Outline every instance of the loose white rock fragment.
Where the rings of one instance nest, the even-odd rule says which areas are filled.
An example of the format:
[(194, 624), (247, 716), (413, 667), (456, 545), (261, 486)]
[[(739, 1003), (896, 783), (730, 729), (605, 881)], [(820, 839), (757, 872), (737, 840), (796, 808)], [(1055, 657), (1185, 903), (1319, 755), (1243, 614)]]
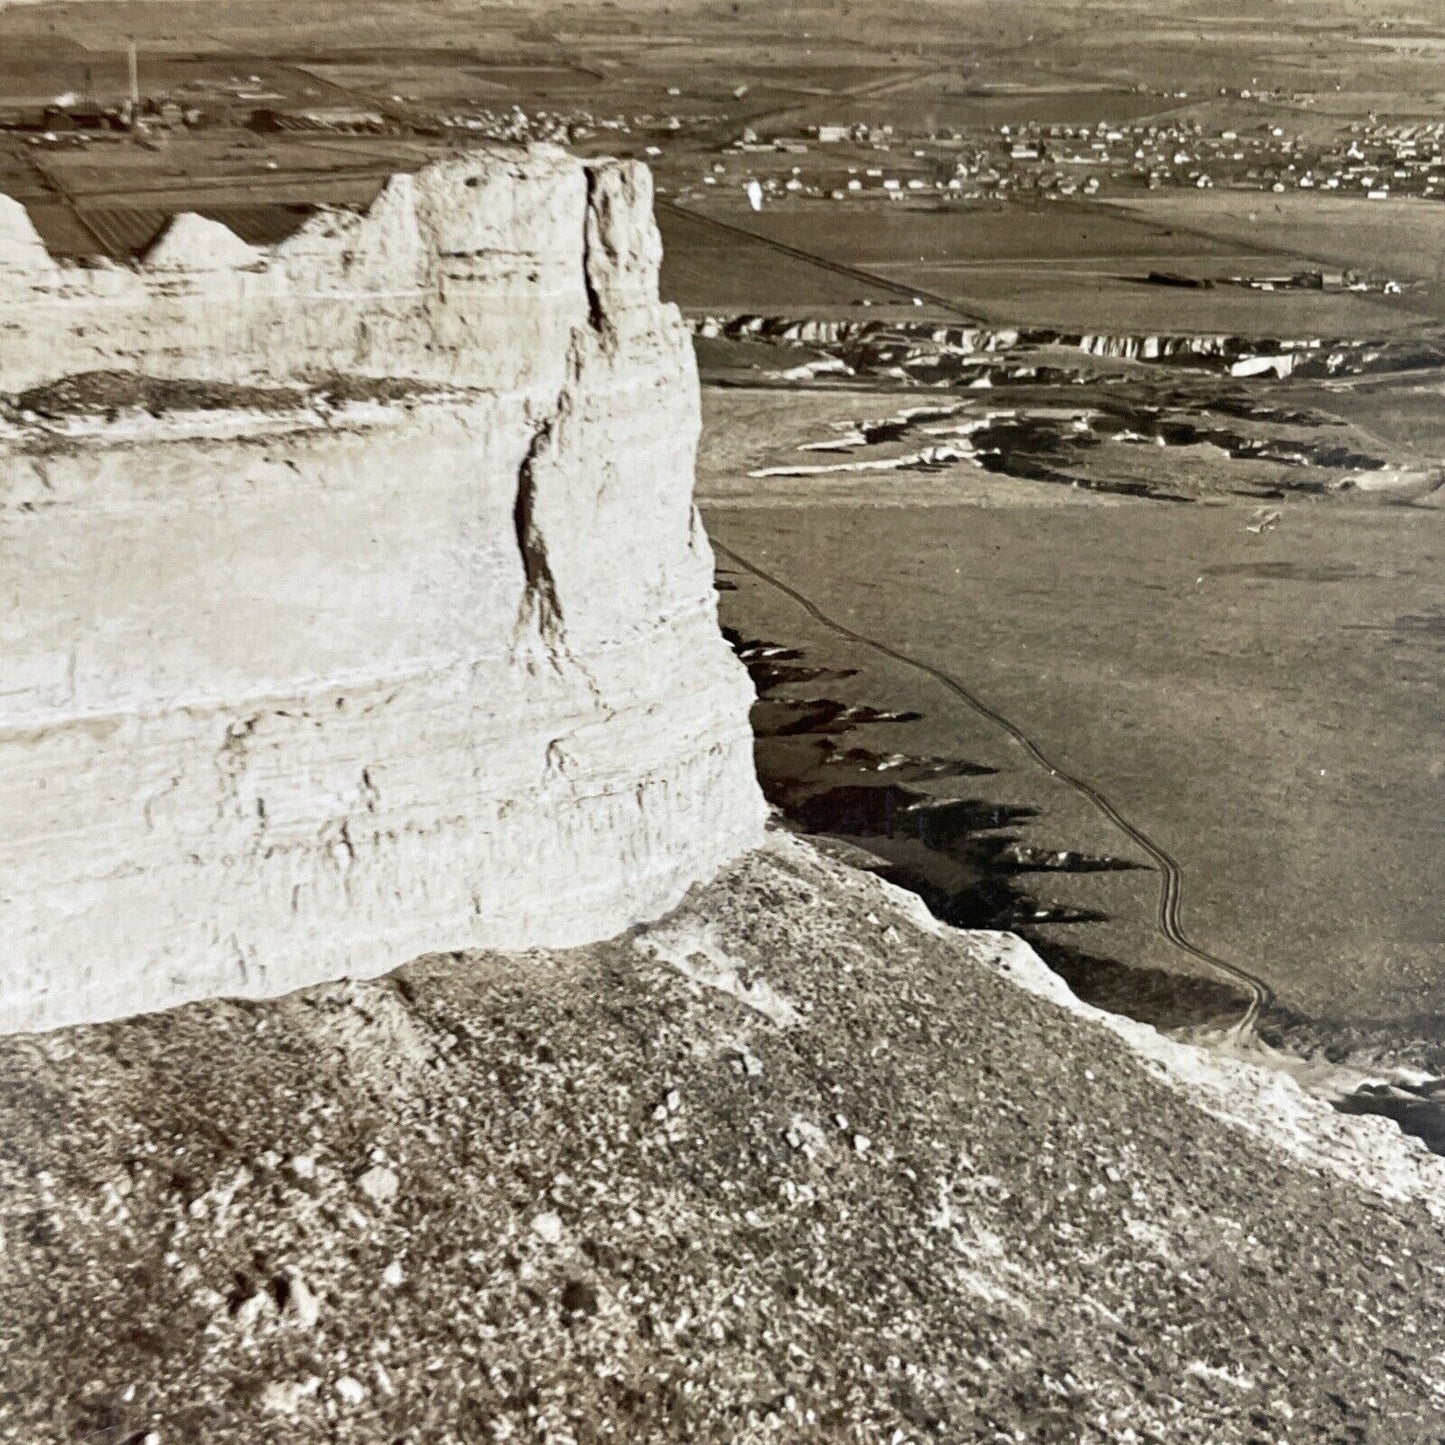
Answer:
[(792, 1002), (776, 992), (766, 980), (750, 976), (748, 965), (728, 954), (712, 925), (681, 919), (652, 928), (638, 937), (634, 946), (647, 957), (670, 966), (693, 982), (729, 995), (779, 1028), (793, 1027), (801, 1022), (801, 1013)]
[(366, 1388), (352, 1376), (343, 1376), (335, 1381), (333, 1388), (336, 1394), (344, 1404), (353, 1407), (360, 1404), (366, 1397)]
[(236, 1308), (233, 1317), (237, 1328), (244, 1334), (251, 1332), (259, 1322), (263, 1314), (274, 1308), (274, 1301), (266, 1291), (259, 1291), (245, 1298)]
[(260, 1407), (265, 1412), (290, 1415), (296, 1413), (303, 1401), (316, 1393), (320, 1383), (319, 1377), (312, 1376), (303, 1381), (271, 1381), (263, 1389), (259, 1398)]
[(557, 1214), (549, 1211), (540, 1213), (532, 1219), (530, 1228), (546, 1244), (555, 1245), (561, 1241), (563, 1230), (562, 1221)]
[(320, 1305), (299, 1271), (292, 1270), (287, 1276), (286, 1315), (302, 1330), (312, 1330), (319, 1320)]
[(827, 1149), (828, 1145), (827, 1137), (822, 1128), (808, 1120), (795, 1116), (785, 1133), (785, 1138), (791, 1147), (800, 1150), (810, 1159)]
[(763, 1073), (763, 1063), (743, 1044), (738, 1044), (736, 1048), (739, 1064), (744, 1074), (749, 1077), (757, 1077)]
[(403, 1268), (399, 1261), (391, 1261), (382, 1272), (382, 1282), (391, 1287), (396, 1287), (402, 1284), (405, 1277)]
[(384, 1206), (392, 1202), (398, 1194), (400, 1182), (395, 1172), (386, 1166), (377, 1165), (363, 1173), (357, 1180), (357, 1187), (378, 1206)]

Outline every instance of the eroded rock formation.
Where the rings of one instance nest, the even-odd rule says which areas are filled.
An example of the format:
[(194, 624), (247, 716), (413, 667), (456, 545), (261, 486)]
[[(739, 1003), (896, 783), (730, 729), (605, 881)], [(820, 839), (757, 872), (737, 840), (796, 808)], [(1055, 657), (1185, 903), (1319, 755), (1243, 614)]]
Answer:
[(281, 246), (257, 252), (200, 218), (180, 218), (137, 267), (59, 267), (43, 251), (21, 210), (0, 196), (0, 816), (0, 1029), (15, 1031), (122, 1015), (213, 994), (268, 995), (341, 974), (373, 975), (428, 950), (571, 945), (604, 937), (673, 905), (689, 885), (760, 839), (764, 811), (752, 772), (746, 679), (717, 632), (709, 546), (690, 500), (699, 405), (687, 332), (656, 294), (659, 246), (645, 168), (544, 150), (483, 153), (392, 180), (366, 214), (324, 212)]

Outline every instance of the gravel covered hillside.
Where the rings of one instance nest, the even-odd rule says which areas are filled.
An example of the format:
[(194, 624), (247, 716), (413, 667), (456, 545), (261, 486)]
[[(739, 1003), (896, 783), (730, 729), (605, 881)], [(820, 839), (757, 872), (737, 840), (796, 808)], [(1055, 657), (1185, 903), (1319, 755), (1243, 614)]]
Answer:
[[(0, 1192), (0, 1439), (22, 1442), (596, 1441), (1418, 1441), (1445, 1437), (1445, 1246), (1424, 1201), (1432, 1163), (1380, 1121), (1339, 1121), (1281, 1087), (1284, 1122), (1274, 1131), (1256, 1086), (1247, 1129), (1217, 1117), (1232, 1076), (1178, 1048), (1144, 1058), (1106, 1026), (1024, 990), (1007, 972), (1031, 976), (1029, 955), (1003, 936), (946, 934), (920, 918), (909, 899), (778, 834), (658, 925), (578, 952), (429, 958), (374, 983), (329, 985), (267, 1003), (206, 1003), (120, 1023), (0, 1042)], [(1358, 1184), (1324, 1161), (1355, 1138), (1375, 1151)], [(1195, 1094), (1170, 1077), (1194, 1069)]]

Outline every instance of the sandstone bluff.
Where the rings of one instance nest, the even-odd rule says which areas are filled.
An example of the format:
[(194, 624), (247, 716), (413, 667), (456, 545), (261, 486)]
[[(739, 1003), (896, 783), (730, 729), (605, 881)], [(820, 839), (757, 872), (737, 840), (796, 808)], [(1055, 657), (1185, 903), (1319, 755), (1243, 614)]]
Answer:
[(711, 553), (690, 496), (700, 412), (689, 337), (675, 310), (657, 300), (659, 246), (645, 167), (540, 151), (482, 153), (391, 180), (365, 214), (323, 211), (287, 242), (263, 251), (199, 216), (179, 216), (137, 266), (60, 266), (46, 254), (20, 205), (0, 196), (0, 813), (8, 820), (0, 842), (0, 1031), (31, 1030), (131, 1014), (215, 995), (268, 996), (334, 977), (376, 975), (432, 949), (581, 945), (668, 910), (697, 881), (761, 840), (764, 810), (751, 768), (747, 681), (717, 631)]

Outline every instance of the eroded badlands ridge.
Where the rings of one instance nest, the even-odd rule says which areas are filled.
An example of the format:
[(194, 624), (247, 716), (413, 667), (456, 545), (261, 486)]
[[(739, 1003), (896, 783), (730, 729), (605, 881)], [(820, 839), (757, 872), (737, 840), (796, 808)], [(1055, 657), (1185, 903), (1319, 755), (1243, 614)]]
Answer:
[(604, 937), (673, 905), (689, 885), (760, 839), (764, 811), (751, 769), (747, 681), (717, 632), (709, 546), (690, 499), (699, 410), (689, 339), (675, 311), (657, 301), (658, 244), (645, 168), (540, 150), (481, 153), (391, 181), (366, 214), (323, 213), (280, 247), (255, 251), (212, 223), (181, 216), (137, 268), (56, 266), (15, 204), (0, 196), (0, 632), (0, 877), (0, 1029), (15, 1031), (106, 1018), (216, 994), (268, 995), (341, 974), (374, 975), (428, 950), (569, 945)]

